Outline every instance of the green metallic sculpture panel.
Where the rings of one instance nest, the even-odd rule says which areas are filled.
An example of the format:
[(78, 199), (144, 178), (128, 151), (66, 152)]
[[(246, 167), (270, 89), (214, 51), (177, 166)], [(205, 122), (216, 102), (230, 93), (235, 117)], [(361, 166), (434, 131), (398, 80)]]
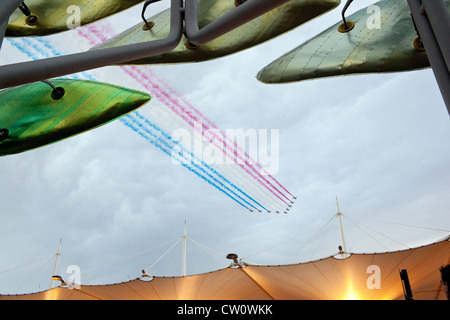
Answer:
[[(221, 57), (244, 50), (269, 40), (286, 32), (340, 5), (340, 0), (291, 0), (285, 4), (206, 44), (198, 47), (188, 42), (185, 36), (178, 46), (171, 52), (135, 61), (131, 61), (126, 64), (166, 64), (204, 61)], [(162, 39), (168, 36), (170, 28), (170, 11), (166, 10), (146, 20), (154, 24), (151, 29), (145, 30), (143, 21), (115, 37), (96, 47), (92, 50)], [(229, 0), (198, 0), (198, 21), (200, 29), (234, 9), (239, 1)]]
[(129, 8), (143, 1), (144, 0), (116, 0), (112, 1), (106, 0), (79, 0), (75, 1), (67, 0), (26, 0), (25, 3), (30, 10), (32, 15), (38, 17), (31, 20), (18, 9), (11, 15), (6, 32), (6, 37), (39, 36), (43, 36), (55, 33), (69, 30), (75, 23), (75, 15), (80, 13), (80, 25), (85, 25), (104, 18)]
[(257, 79), (265, 83), (285, 83), (325, 77), (367, 73), (380, 73), (406, 71), (426, 68), (430, 67), (427, 55), (417, 40), (418, 36), (413, 23), (408, 5), (406, 0), (385, 0), (376, 3), (371, 7), (360, 10), (345, 19), (354, 23), (354, 28), (346, 32), (337, 31), (342, 21), (336, 24), (315, 37), (274, 61), (258, 73)]
[(13, 88), (6, 89), (0, 92), (0, 130), (7, 130), (8, 134), (5, 140), (3, 136), (0, 142), (0, 156), (18, 153), (46, 145), (97, 127), (120, 117), (140, 107), (150, 100), (150, 96), (145, 93), (116, 86), (92, 81), (59, 79), (51, 81), (55, 88), (63, 88), (65, 92), (63, 97), (55, 100), (52, 96), (52, 87), (45, 83), (40, 82)]

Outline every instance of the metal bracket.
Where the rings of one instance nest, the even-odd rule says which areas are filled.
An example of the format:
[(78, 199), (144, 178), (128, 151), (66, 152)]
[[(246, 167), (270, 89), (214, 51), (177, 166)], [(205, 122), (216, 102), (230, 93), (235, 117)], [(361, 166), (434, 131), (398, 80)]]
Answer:
[(345, 4), (341, 14), (342, 16), (343, 23), (338, 27), (338, 31), (342, 33), (345, 33), (351, 31), (354, 27), (355, 26), (354, 22), (350, 21), (347, 21), (345, 17), (345, 13), (348, 8), (353, 1), (354, 0), (347, 0), (346, 4)]
[(20, 6), (18, 7), (22, 12), (23, 14), (27, 16), (26, 23), (31, 26), (33, 26), (37, 24), (38, 22), (38, 18), (37, 16), (32, 14), (31, 11), (25, 3), (26, 2), (22, 2)]
[(65, 94), (65, 92), (64, 88), (60, 87), (55, 87), (50, 81), (46, 80), (43, 80), (41, 81), (47, 84), (52, 87), (53, 91), (52, 89), (51, 95), (52, 99), (57, 100), (61, 99)]
[(145, 24), (144, 25), (142, 28), (144, 29), (142, 30), (148, 30), (152, 28), (154, 24), (155, 23), (151, 22), (149, 23), (145, 17), (145, 12), (147, 7), (152, 3), (158, 2), (162, 0), (146, 0), (144, 4), (143, 9), (141, 15), (142, 18)]

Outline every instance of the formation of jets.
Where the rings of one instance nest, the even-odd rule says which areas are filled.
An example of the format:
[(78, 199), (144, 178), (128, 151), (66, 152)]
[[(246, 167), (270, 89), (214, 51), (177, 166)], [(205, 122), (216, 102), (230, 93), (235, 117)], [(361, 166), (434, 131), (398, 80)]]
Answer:
[[(289, 213), (288, 212), (291, 208), (297, 198), (297, 197), (293, 196), (294, 201), (291, 200), (289, 205), (288, 203), (286, 208), (285, 208), (283, 213), (285, 214)], [(260, 213), (264, 211), (260, 209), (256, 210), (248, 209), (250, 210), (248, 211), (252, 213), (256, 211)], [(271, 210), (266, 210), (267, 213), (271, 213), (273, 211)], [(280, 211), (278, 210), (274, 211), (277, 213), (280, 213)]]

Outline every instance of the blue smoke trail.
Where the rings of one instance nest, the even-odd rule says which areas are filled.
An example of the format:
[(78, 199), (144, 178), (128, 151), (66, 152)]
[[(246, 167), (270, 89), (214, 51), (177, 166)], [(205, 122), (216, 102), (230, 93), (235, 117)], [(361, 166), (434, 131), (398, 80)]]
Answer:
[[(26, 40), (20, 39), (25, 42), (22, 46), (17, 39), (8, 39), (10, 43), (20, 50), (28, 55), (33, 59), (38, 59), (37, 53), (33, 53), (30, 49), (32, 49), (44, 56), (48, 56), (42, 50), (42, 46), (56, 56), (63, 54), (56, 50), (45, 40), (38, 38), (32, 38), (40, 44), (37, 44), (29, 39)], [(173, 150), (174, 146), (168, 146), (167, 143), (163, 143), (165, 147), (159, 143), (159, 136), (152, 133), (148, 130), (143, 129), (145, 134), (141, 133), (133, 124), (133, 123), (142, 128), (142, 125), (132, 118), (131, 115), (127, 115), (119, 119), (121, 122), (139, 134), (164, 152), (170, 156), (174, 156)], [(249, 208), (220, 187), (191, 167), (187, 165), (187, 161), (179, 161), (182, 165), (208, 183), (224, 193), (239, 204), (247, 209)], [(207, 168), (251, 200), (266, 210), (264, 207), (239, 188), (219, 174), (218, 172), (201, 161), (202, 165), (206, 166)], [(255, 207), (222, 183), (213, 177), (197, 165), (194, 165), (221, 186), (255, 209)], [(164, 137), (166, 139), (173, 143), (170, 136), (165, 133), (157, 126), (149, 121), (139, 114), (136, 110), (134, 113), (141, 121), (143, 120), (154, 129), (160, 132)], [(82, 72), (81, 77), (77, 74), (71, 77), (76, 79), (86, 78), (93, 81), (97, 81), (87, 72)], [(151, 139), (149, 135), (156, 137), (156, 140)], [(191, 157), (193, 156), (191, 152)]]
[[(28, 42), (31, 43), (30, 47), (41, 53), (44, 57), (46, 55), (42, 51), (42, 46), (43, 46), (54, 55), (62, 55), (62, 53), (57, 51), (46, 41), (42, 39), (38, 38), (33, 39), (40, 42), (41, 46), (37, 45), (31, 41), (25, 41), (25, 46), (20, 45), (17, 40), (13, 39), (11, 43), (22, 51), (26, 53), (35, 60), (37, 56), (28, 50), (27, 51)], [(203, 165), (223, 179), (251, 200), (266, 210), (264, 207), (232, 183), (226, 179), (215, 170), (202, 162)], [(203, 169), (197, 166), (200, 170), (204, 172), (208, 177), (214, 180), (223, 187), (235, 195), (250, 206), (256, 209), (254, 206), (245, 200), (209, 174)], [(81, 72), (82, 77), (75, 75), (71, 76), (78, 79), (85, 78), (94, 81), (96, 81), (89, 72)], [(172, 138), (165, 133), (157, 126), (153, 124), (146, 120), (146, 121), (150, 126), (163, 134), (167, 138), (170, 140)], [(140, 118), (140, 120), (146, 119), (138, 113), (138, 110), (133, 113)], [(124, 122), (124, 118), (120, 118), (121, 122), (130, 127), (131, 126), (130, 122)], [(225, 191), (211, 182), (207, 182), (214, 186), (223, 192)], [(203, 178), (206, 181), (207, 178), (198, 174), (196, 174)], [(192, 171), (191, 167), (184, 166)], [(139, 125), (134, 119), (133, 122)], [(125, 117), (130, 117), (130, 115), (126, 115)], [(235, 197), (232, 199), (236, 201)], [(158, 147), (161, 148), (160, 144)], [(230, 196), (227, 192), (226, 194)], [(243, 204), (239, 202), (241, 205)], [(151, 134), (150, 132), (147, 133)]]
[[(172, 157), (177, 154), (172, 152), (173, 151), (173, 147), (168, 146), (167, 142), (160, 140), (160, 135), (152, 133), (147, 129), (143, 128), (142, 124), (138, 122), (130, 116), (124, 119), (125, 124), (127, 125), (144, 138), (162, 150), (163, 152)], [(223, 192), (228, 196), (234, 200), (247, 209), (250, 209), (238, 200), (231, 195), (226, 191), (222, 189), (210, 180), (188, 165), (188, 162), (181, 159), (177, 159), (179, 163), (192, 172), (204, 180), (211, 185), (217, 188)], [(208, 177), (216, 182), (239, 198), (244, 202), (254, 207), (245, 200), (209, 174), (205, 172), (203, 168), (197, 168), (205, 173)], [(184, 156), (184, 160), (188, 159)], [(128, 122), (130, 119), (132, 123)], [(139, 131), (140, 128), (143, 131)], [(181, 155), (181, 153), (177, 155)], [(133, 126), (136, 125), (137, 127)]]
[[(171, 142), (169, 146), (167, 142), (162, 142), (170, 151), (172, 157), (177, 154), (181, 156), (182, 155), (183, 159), (178, 160), (181, 164), (185, 164), (185, 162), (190, 162), (196, 167), (210, 178), (233, 194), (253, 208), (256, 209), (255, 207), (233, 191), (204, 170), (204, 169), (196, 163), (200, 163), (214, 173), (220, 178), (235, 188), (239, 190), (240, 189), (214, 169), (209, 166), (202, 161), (191, 152), (186, 155), (187, 151), (184, 149), (177, 153), (173, 152), (174, 148), (179, 146), (179, 144), (174, 142), (170, 136), (138, 113), (134, 113), (140, 120), (144, 122), (161, 134), (157, 134), (153, 133), (148, 129), (144, 128), (139, 120), (135, 120), (130, 114), (132, 121), (148, 134), (154, 137), (158, 140), (162, 136), (164, 137), (164, 141), (168, 141)], [(243, 191), (241, 190), (240, 192), (265, 209), (264, 207), (254, 200)]]
[[(213, 168), (204, 163), (204, 162), (194, 155), (194, 153), (190, 152), (187, 157), (185, 155), (185, 159), (189, 159), (195, 164), (200, 162), (206, 167), (214, 174), (218, 176), (221, 179), (228, 183), (234, 188), (250, 199), (262, 208), (267, 210), (265, 207), (255, 200), (245, 192), (238, 187)], [(179, 144), (174, 142), (170, 136), (148, 120), (148, 119), (144, 117), (137, 112), (136, 111), (135, 115), (140, 118), (140, 121), (144, 121), (147, 125), (159, 132), (168, 140), (174, 144), (171, 146), (172, 150), (175, 146), (179, 146)], [(183, 150), (183, 154), (185, 154), (185, 150)], [(203, 169), (199, 168), (200, 170), (204, 171)], [(254, 207), (250, 204), (254, 208)]]

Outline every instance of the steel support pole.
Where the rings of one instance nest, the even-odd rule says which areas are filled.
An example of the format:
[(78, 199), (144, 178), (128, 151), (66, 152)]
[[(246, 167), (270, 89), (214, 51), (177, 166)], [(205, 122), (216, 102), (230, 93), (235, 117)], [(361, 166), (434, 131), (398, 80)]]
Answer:
[(172, 50), (180, 43), (183, 33), (183, 0), (171, 0), (171, 23), (170, 32), (167, 38), (148, 42), (90, 51), (38, 60), (7, 65), (0, 67), (0, 89), (44, 80), (52, 78), (89, 70), (111, 65), (118, 64), (133, 60), (142, 59), (150, 56), (164, 53)]
[(236, 8), (204, 27), (200, 31), (198, 24), (198, 19), (197, 0), (185, 0), (185, 28), (186, 36), (190, 42), (196, 45), (201, 45), (209, 42), (228, 32), (233, 30), (246, 23), (289, 1), (290, 0), (248, 0)]
[(428, 4), (424, 7), (421, 0), (407, 0), (416, 26), (426, 51), (428, 58), (445, 103), (449, 114), (450, 114), (450, 72), (445, 57), (449, 58), (450, 53), (448, 49), (450, 33), (449, 28), (444, 26), (447, 24), (449, 12), (445, 4), (443, 10), (440, 5), (430, 10), (431, 7), (443, 2), (443, 0), (437, 0), (433, 1), (429, 0), (423, 2)]
[(5, 34), (9, 19), (10, 15), (15, 11), (22, 2), (23, 0), (18, 1), (14, 0), (2, 0), (0, 3), (0, 49), (1, 49)]
[(55, 263), (54, 267), (53, 272), (51, 275), (51, 280), (49, 289), (52, 289), (53, 287), (53, 276), (55, 276), (57, 271), (58, 261), (61, 254), (60, 255), (60, 251), (62, 239), (61, 239), (59, 243), (58, 249), (56, 255)]
[(182, 259), (181, 272), (181, 276), (186, 276), (186, 241), (187, 237), (186, 232), (186, 222), (185, 220), (184, 227), (184, 232), (182, 238)]
[(424, 1), (422, 0), (422, 4), (425, 14), (427, 15), (435, 36), (447, 65), (447, 67), (450, 71), (450, 13), (444, 1), (442, 0), (436, 0), (432, 1), (428, 0)]
[(4, 22), (8, 22), (10, 16), (18, 7), (23, 1), (24, 0), (1, 0), (0, 3), (0, 24), (3, 24)]
[(2, 23), (4, 24), (0, 24), (0, 51), (3, 43), (3, 42), (7, 26), (8, 23), (6, 22)]

